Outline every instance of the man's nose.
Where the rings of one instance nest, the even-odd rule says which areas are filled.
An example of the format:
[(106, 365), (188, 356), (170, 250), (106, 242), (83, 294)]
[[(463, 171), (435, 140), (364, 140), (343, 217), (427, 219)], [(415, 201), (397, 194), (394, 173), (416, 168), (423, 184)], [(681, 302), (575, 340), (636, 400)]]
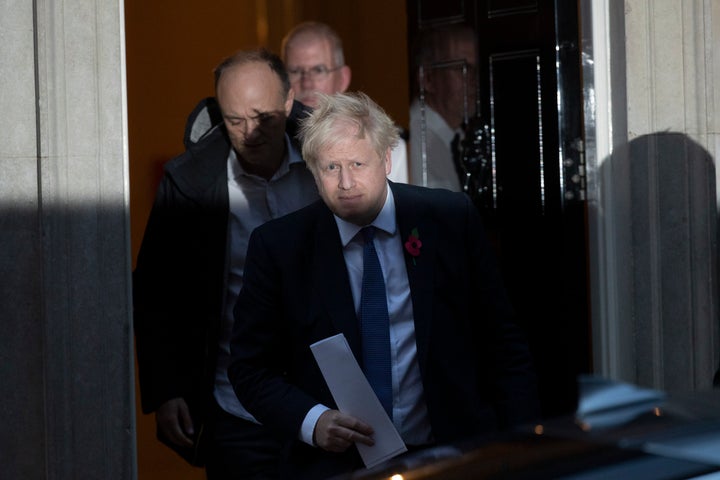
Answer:
[(299, 81), (301, 86), (304, 90), (311, 89), (314, 85), (314, 81), (311, 76), (310, 72), (302, 71), (301, 76)]
[(260, 124), (257, 119), (250, 119), (245, 122), (244, 129), (244, 136), (247, 138), (251, 138), (258, 135), (260, 128), (259, 129)]
[(354, 186), (354, 176), (349, 169), (341, 169), (339, 176), (339, 188), (344, 190), (348, 190)]

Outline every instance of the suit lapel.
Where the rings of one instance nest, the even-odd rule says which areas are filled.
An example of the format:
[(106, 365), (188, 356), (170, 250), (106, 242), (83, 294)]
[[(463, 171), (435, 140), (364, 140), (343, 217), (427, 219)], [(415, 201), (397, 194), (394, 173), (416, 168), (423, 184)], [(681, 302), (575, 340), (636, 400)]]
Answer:
[[(431, 220), (423, 215), (422, 200), (414, 192), (403, 185), (398, 186), (391, 183), (396, 207), (396, 217), (403, 247), (404, 257), (411, 293), (418, 357), (421, 370), (425, 367), (428, 351), (428, 342), (431, 337), (433, 300), (433, 267), (438, 246), (438, 234)], [(315, 242), (315, 285), (321, 285), (322, 291), (316, 291), (314, 296), (319, 305), (323, 305), (327, 316), (331, 319), (337, 331), (344, 334), (356, 358), (361, 358), (359, 328), (338, 230), (332, 213), (325, 207), (318, 216), (318, 225)], [(417, 229), (419, 239), (422, 243), (419, 255), (413, 257), (405, 247), (405, 243), (414, 229)]]
[[(422, 199), (414, 194), (413, 190), (408, 189), (403, 186), (391, 184), (395, 200), (397, 221), (402, 243), (412, 302), (419, 364), (422, 371), (426, 363), (428, 348), (428, 342), (431, 337), (433, 301), (433, 270), (438, 242), (437, 233), (429, 218), (423, 214)], [(409, 253), (405, 245), (415, 228), (422, 244), (418, 255), (414, 256)]]
[(316, 291), (314, 296), (319, 305), (324, 308), (326, 316), (331, 320), (337, 331), (344, 334), (356, 358), (361, 358), (360, 351), (359, 329), (350, 285), (339, 233), (332, 213), (325, 206), (318, 218), (318, 227), (316, 231), (315, 248), (315, 272), (316, 280), (313, 285), (321, 286), (322, 291)]

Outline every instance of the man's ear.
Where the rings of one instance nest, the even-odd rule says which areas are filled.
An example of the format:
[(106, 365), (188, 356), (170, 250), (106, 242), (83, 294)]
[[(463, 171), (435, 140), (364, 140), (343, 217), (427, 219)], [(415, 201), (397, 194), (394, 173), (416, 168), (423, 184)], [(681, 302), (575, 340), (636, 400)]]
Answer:
[(295, 92), (291, 87), (288, 92), (287, 97), (285, 104), (285, 112), (287, 118), (290, 114), (292, 110), (294, 99)]
[(386, 176), (390, 174), (392, 169), (392, 148), (388, 148), (386, 151), (385, 156), (385, 164)]
[(346, 92), (350, 85), (352, 76), (351, 69), (349, 66), (346, 65), (341, 67), (339, 72), (341, 77), (340, 88), (339, 92), (342, 93)]

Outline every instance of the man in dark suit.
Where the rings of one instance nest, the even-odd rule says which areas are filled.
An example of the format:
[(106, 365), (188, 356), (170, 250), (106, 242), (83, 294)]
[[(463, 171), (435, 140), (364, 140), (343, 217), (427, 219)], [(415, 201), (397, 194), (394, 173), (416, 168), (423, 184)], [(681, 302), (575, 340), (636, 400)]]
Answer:
[[(477, 211), (464, 194), (394, 183), (385, 179), (391, 168), (390, 151), (398, 136), (392, 120), (364, 94), (323, 95), (318, 108), (300, 125), (304, 156), (323, 200), (255, 229), (250, 239), (243, 287), (236, 303), (229, 378), (241, 402), (258, 420), (288, 440), (287, 478), (324, 478), (363, 467), (353, 443), (373, 444), (373, 426), (338, 410), (309, 347), (317, 341), (342, 332), (382, 402), (386, 393), (374, 380), (376, 361), (367, 353), (370, 341), (365, 326), (378, 317), (388, 317), (380, 350), (389, 352), (387, 411), (405, 443), (411, 448), (457, 442), (537, 418), (536, 385), (528, 349), (516, 325)], [(379, 261), (384, 283), (383, 313), (368, 314), (364, 274), (370, 261)], [(374, 247), (376, 260), (364, 256)]]
[(303, 207), (318, 198), (313, 178), (299, 154), (295, 137), (297, 117), (306, 114), (301, 105), (295, 102), (285, 67), (277, 56), (266, 51), (238, 52), (222, 61), (215, 70), (216, 99), (223, 122), (166, 165), (143, 238), (134, 275), (134, 321), (143, 413), (155, 412), (158, 438), (194, 465), (205, 465), (208, 479), (263, 479), (275, 477), (282, 446), (240, 404), (226, 376), (235, 299), (242, 284), (245, 250), (250, 233), (259, 224)]

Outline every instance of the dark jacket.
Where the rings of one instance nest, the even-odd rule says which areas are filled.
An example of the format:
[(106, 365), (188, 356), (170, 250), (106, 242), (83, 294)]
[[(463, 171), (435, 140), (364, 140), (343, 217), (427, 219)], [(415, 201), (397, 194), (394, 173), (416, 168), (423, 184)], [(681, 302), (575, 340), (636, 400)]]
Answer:
[[(395, 199), (398, 228), (403, 242), (416, 227), (422, 244), (418, 257), (404, 253), (412, 301), (419, 364), (432, 432), (438, 443), (452, 443), (534, 419), (538, 413), (536, 382), (527, 345), (513, 318), (513, 313), (503, 289), (490, 246), (483, 231), (478, 212), (465, 194), (390, 183)], [(309, 348), (313, 342), (343, 332), (356, 358), (361, 358), (358, 324), (338, 230), (331, 211), (321, 201), (257, 228), (251, 236), (245, 270), (245, 282), (236, 306), (229, 377), (242, 403), (257, 419), (292, 442), (289, 478), (322, 478), (340, 473), (359, 465), (355, 448), (341, 455), (305, 445), (296, 439), (302, 422), (309, 409), (318, 403), (337, 408)]]
[[(146, 228), (133, 275), (134, 323), (142, 406), (143, 412), (150, 413), (172, 398), (183, 397), (189, 406), (198, 432), (203, 432), (203, 424), (212, 400), (219, 336), (222, 316), (227, 247), (229, 203), (228, 196), (227, 161), (231, 146), (224, 127), (219, 125), (197, 143), (190, 145), (186, 151), (166, 164)], [(297, 132), (297, 117), (305, 114), (304, 108), (297, 101), (287, 122), (287, 132), (293, 140)], [(193, 464), (202, 464), (201, 451), (181, 451), (170, 445)]]

